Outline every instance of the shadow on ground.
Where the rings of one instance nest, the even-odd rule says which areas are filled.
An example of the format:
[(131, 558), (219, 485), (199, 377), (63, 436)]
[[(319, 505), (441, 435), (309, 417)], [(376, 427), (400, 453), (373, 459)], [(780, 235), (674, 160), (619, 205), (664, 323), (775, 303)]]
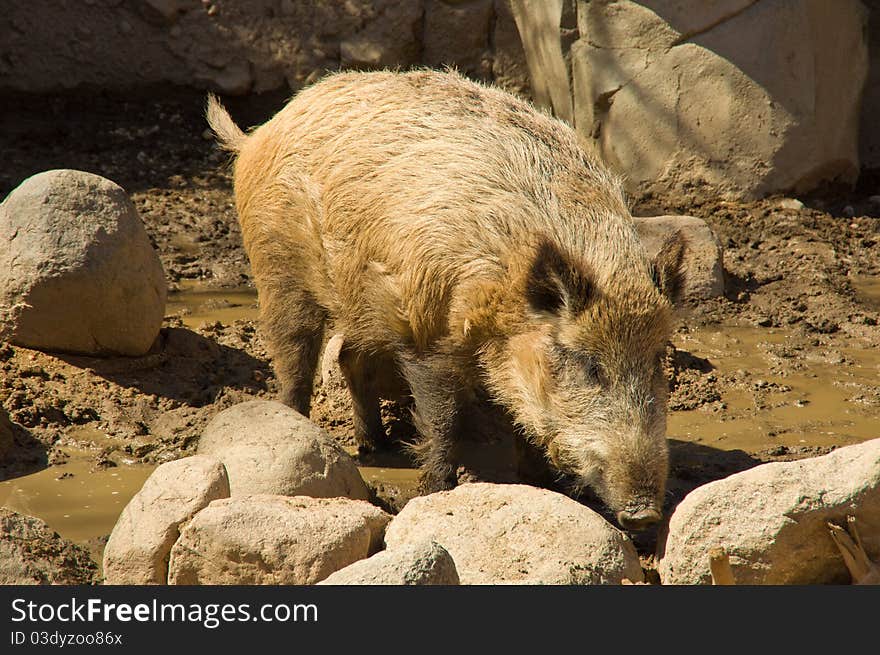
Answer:
[(101, 358), (73, 355), (58, 355), (60, 359), (76, 367), (90, 370), (94, 374), (123, 387), (136, 389), (141, 393), (170, 399), (192, 407), (202, 407), (213, 403), (226, 387), (257, 394), (268, 389), (266, 382), (271, 376), (269, 362), (253, 357), (243, 350), (225, 345), (185, 328), (163, 328), (153, 350), (145, 356), (136, 358)]
[(0, 482), (33, 473), (46, 468), (49, 465), (47, 447), (31, 435), (27, 429), (11, 421), (4, 421), (0, 428), (8, 431), (12, 437), (11, 446), (4, 454), (0, 454)]

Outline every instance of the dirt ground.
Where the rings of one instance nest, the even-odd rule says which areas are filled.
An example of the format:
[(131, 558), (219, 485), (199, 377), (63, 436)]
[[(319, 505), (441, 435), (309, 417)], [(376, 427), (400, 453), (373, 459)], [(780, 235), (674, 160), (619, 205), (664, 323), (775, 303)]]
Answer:
[[(668, 357), (672, 462), (668, 510), (695, 486), (763, 462), (814, 456), (870, 436), (874, 418), (880, 414), (880, 360), (873, 356), (880, 345), (880, 196), (880, 175), (866, 172), (856, 190), (829, 188), (801, 198), (802, 206), (776, 198), (745, 204), (701, 196), (638, 199), (634, 204), (635, 215), (688, 214), (706, 219), (724, 245), (726, 296), (685, 308)], [(275, 397), (276, 385), (257, 324), (251, 319), (214, 322), (193, 328), (184, 325), (185, 311), (170, 312), (153, 353), (138, 359), (99, 359), (48, 354), (0, 343), (0, 401), (14, 423), (18, 455), (0, 468), (0, 481), (49, 466), (63, 466), (70, 448), (92, 449), (96, 468), (139, 462), (158, 463), (193, 453), (203, 426), (220, 410), (247, 399)], [(0, 103), (0, 150), (5, 155), (0, 175), (0, 198), (33, 173), (54, 168), (74, 168), (104, 175), (128, 190), (164, 265), (171, 293), (199, 282), (201, 287), (241, 291), (251, 286), (248, 263), (241, 246), (226, 158), (205, 134), (202, 93), (168, 88), (126, 96), (87, 91), (49, 97), (15, 96)], [(825, 430), (823, 439), (804, 438), (822, 426), (819, 418), (788, 427), (761, 420), (767, 410), (802, 408), (810, 401), (819, 413), (853, 413), (849, 434)], [(338, 399), (318, 390), (313, 417), (345, 445), (351, 446), (351, 422)], [(241, 125), (259, 124), (284, 103), (284, 94), (227, 101), (232, 114)], [(688, 425), (709, 433), (719, 426), (746, 425), (756, 437), (735, 441), (681, 437)], [(390, 509), (401, 506), (409, 494), (391, 481), (373, 483), (379, 498)], [(824, 408), (807, 399), (811, 384), (836, 388), (835, 405)], [(404, 409), (388, 404), (387, 417), (397, 437), (411, 436)], [(637, 547), (650, 560), (655, 533), (638, 536)], [(722, 364), (731, 342), (743, 353), (730, 367)], [(721, 335), (716, 356), (711, 354), (707, 334)]]

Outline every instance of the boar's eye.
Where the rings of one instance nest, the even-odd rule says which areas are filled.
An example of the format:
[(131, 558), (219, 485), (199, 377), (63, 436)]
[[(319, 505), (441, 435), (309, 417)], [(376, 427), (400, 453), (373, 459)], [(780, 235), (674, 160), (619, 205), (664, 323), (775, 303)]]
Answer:
[(592, 357), (582, 355), (578, 358), (578, 362), (588, 379), (592, 381), (598, 381), (600, 376), (600, 368), (597, 362)]
[(583, 378), (588, 382), (594, 384), (599, 383), (602, 375), (601, 369), (597, 361), (588, 354), (560, 346), (557, 350), (558, 355), (564, 364), (564, 368), (569, 371), (574, 370), (578, 372), (578, 376)]
[(591, 383), (598, 384), (601, 382), (602, 378), (600, 369), (596, 363), (592, 362), (587, 366), (585, 367), (584, 372), (586, 377)]

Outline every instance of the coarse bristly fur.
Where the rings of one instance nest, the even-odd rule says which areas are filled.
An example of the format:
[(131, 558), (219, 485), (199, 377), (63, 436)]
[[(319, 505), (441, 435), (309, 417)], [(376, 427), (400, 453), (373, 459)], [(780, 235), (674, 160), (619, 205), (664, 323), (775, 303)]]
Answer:
[(274, 118), (245, 135), (213, 97), (208, 99), (208, 121), (224, 147), (236, 153), (234, 180), (237, 209), (260, 300), (261, 316), (285, 402), (307, 415), (322, 335), (327, 324), (345, 336), (340, 360), (353, 396), (359, 445), (370, 449), (382, 437), (377, 398), (370, 381), (378, 369), (393, 362), (412, 388), (426, 489), (447, 488), (455, 483), (454, 443), (460, 393), (479, 384), (508, 410), (529, 440), (543, 449), (552, 465), (594, 488), (620, 518), (639, 528), (640, 517), (659, 517), (667, 473), (665, 426), (666, 386), (659, 363), (671, 330), (672, 303), (681, 290), (682, 238), (675, 235), (650, 262), (637, 235), (618, 180), (570, 128), (500, 89), (483, 86), (450, 71), (336, 73), (297, 94)]

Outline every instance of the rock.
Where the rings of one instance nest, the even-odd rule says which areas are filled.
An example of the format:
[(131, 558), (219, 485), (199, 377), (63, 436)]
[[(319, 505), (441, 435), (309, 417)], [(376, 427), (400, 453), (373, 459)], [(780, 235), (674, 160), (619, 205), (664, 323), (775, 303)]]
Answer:
[(251, 65), (247, 60), (238, 60), (229, 63), (219, 71), (213, 72), (210, 78), (213, 83), (219, 92), (228, 95), (245, 95), (251, 90), (253, 83), (253, 77)]
[(875, 561), (880, 553), (880, 438), (862, 444), (840, 448), (825, 456), (798, 461), (768, 463), (699, 487), (686, 496), (671, 515), (664, 553), (660, 551), (658, 568), (663, 584), (709, 584), (708, 551), (714, 547), (723, 548), (728, 554), (736, 585), (847, 583), (851, 577), (828, 531), (827, 522), (844, 525), (848, 515), (856, 516), (865, 551)]
[(75, 170), (51, 170), (32, 176), (11, 192), (0, 206), (0, 339), (35, 349), (96, 355), (144, 355), (158, 335), (165, 312), (166, 286), (163, 269), (134, 206), (123, 189), (106, 178)]
[(139, 4), (144, 19), (158, 25), (171, 24), (175, 22), (179, 16), (181, 12), (188, 8), (189, 3), (178, 0), (142, 0)]
[(863, 90), (861, 113), (861, 127), (859, 136), (861, 165), (867, 169), (873, 169), (880, 168), (880, 122), (876, 118), (880, 113), (880, 0), (863, 0), (869, 11), (868, 21), (869, 63), (868, 78)]
[(354, 37), (340, 43), (340, 53), (341, 59), (344, 63), (345, 68), (380, 68), (389, 64), (385, 63), (392, 59), (380, 43), (364, 37)]
[[(121, 91), (136, 86), (171, 84), (232, 93), (258, 93), (290, 87), (296, 91), (327, 72), (342, 68), (403, 68), (450, 63), (469, 74), (528, 96), (529, 79), (523, 50), (507, 0), (322, 0), (314, 3), (291, 0), (251, 3), (212, 2), (193, 0), (103, 0), (99, 20), (95, 8), (81, 2), (57, 3), (9, 3), (4, 16), (4, 57), (0, 57), (0, 78), (6, 88), (38, 94), (82, 86)], [(230, 62), (247, 62), (249, 71), (241, 64), (229, 67)]]
[(493, 0), (480, 0), (464, 3), (449, 3), (442, 0), (427, 0), (425, 7), (422, 62), (429, 67), (438, 68), (448, 65), (453, 66), (463, 73), (481, 78), (486, 78), (489, 71), (484, 70), (484, 63), (490, 48), (489, 38), (493, 12)]
[(169, 583), (181, 585), (200, 584), (313, 584), (356, 561), (367, 557), (380, 548), (384, 530), (391, 516), (366, 502), (340, 498), (328, 499), (322, 498), (255, 495), (216, 501), (198, 513), (182, 531), (180, 538), (172, 549), (169, 570)]
[(418, 34), (422, 27), (423, 12), (420, 0), (378, 0), (375, 14), (366, 23), (363, 29), (348, 38), (341, 41), (339, 47), (341, 67), (365, 69), (403, 67), (415, 64), (419, 61), (420, 45)]
[(317, 584), (324, 585), (459, 585), (459, 580), (454, 561), (448, 552), (436, 542), (427, 542), (419, 544), (404, 545), (394, 549), (381, 551), (369, 558), (360, 560), (332, 574)]
[(213, 501), (229, 497), (229, 482), (222, 462), (212, 457), (197, 455), (162, 464), (156, 469), (124, 509), (111, 534), (104, 551), (103, 568), (106, 584), (167, 584), (168, 562), (171, 549), (178, 538), (180, 526)]
[(5, 508), (0, 508), (0, 585), (39, 585), (48, 584), (71, 585), (96, 584), (98, 577), (97, 566), (91, 559), (87, 550), (62, 538), (40, 519), (15, 512)]
[(526, 98), (532, 98), (529, 73), (524, 49), (508, 0), (494, 0), (495, 21), (492, 41), (494, 46), (492, 68), (494, 83), (508, 91)]
[(679, 230), (687, 240), (689, 246), (685, 257), (686, 275), (685, 296), (690, 299), (699, 300), (722, 296), (724, 292), (724, 276), (722, 246), (716, 236), (704, 221), (698, 218), (689, 216), (659, 216), (657, 217), (638, 217), (634, 219), (636, 227), (651, 258), (656, 255), (666, 237)]
[(461, 584), (619, 584), (624, 577), (636, 582), (644, 580), (635, 548), (627, 536), (612, 526), (594, 511), (561, 494), (524, 485), (469, 483), (450, 490), (412, 499), (392, 521), (385, 534), (385, 542), (389, 551), (406, 545), (432, 540), (443, 546), (454, 559)]
[(279, 402), (254, 400), (238, 404), (218, 414), (205, 428), (197, 449), (198, 453), (214, 456), (223, 462), (228, 473), (232, 496), (263, 494), (322, 497), (344, 497), (363, 500), (369, 499), (369, 492), (352, 457), (339, 447), (327, 433), (297, 412)]
[(855, 181), (859, 168), (857, 137), (861, 91), (867, 72), (864, 7), (856, 0), (842, 0), (831, 5), (821, 0), (782, 0), (770, 3), (741, 0), (694, 4), (665, 0), (605, 2), (578, 1), (578, 19), (581, 38), (571, 47), (576, 120), (579, 133), (592, 138), (608, 162), (627, 177), (628, 189), (635, 194), (699, 193), (701, 187), (734, 198), (758, 198), (773, 192), (806, 191), (827, 180)]
[(800, 201), (796, 199), (792, 198), (782, 198), (776, 205), (781, 209), (797, 211), (804, 209), (805, 205)]

